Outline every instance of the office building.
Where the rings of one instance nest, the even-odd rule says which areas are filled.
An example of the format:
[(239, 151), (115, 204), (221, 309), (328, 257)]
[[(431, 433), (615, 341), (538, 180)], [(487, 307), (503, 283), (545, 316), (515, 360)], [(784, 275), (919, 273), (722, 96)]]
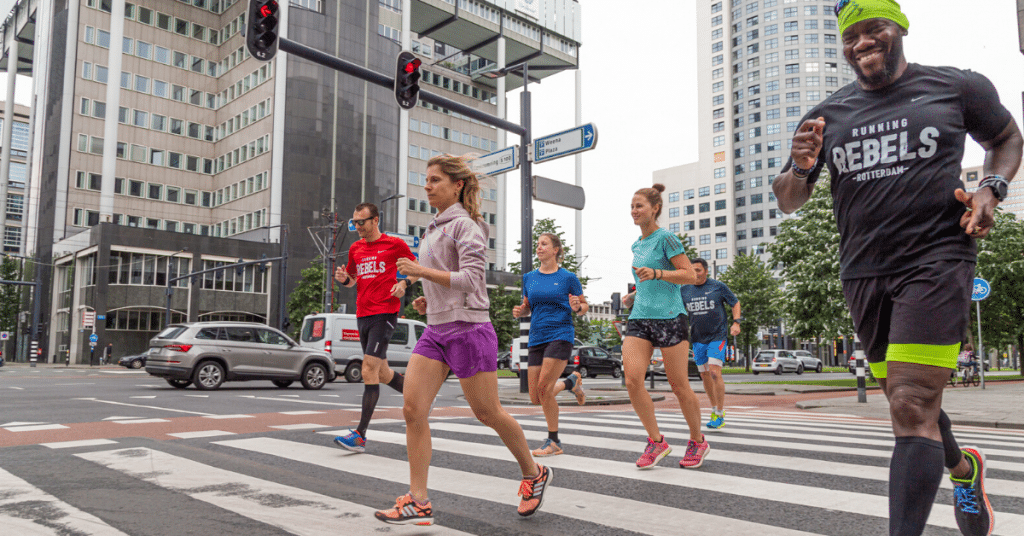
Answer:
[(852, 70), (841, 56), (841, 45), (832, 0), (698, 0), (697, 5), (698, 101), (699, 162), (654, 172), (655, 180), (666, 184), (666, 226), (686, 235), (702, 258), (715, 263), (720, 271), (729, 265), (736, 254), (764, 254), (784, 216), (778, 208), (770, 186), (788, 158), (791, 139), (802, 116), (823, 99), (855, 79)]
[[(29, 139), (29, 130), (30, 110), (27, 106), (14, 105), (9, 169), (7, 176), (6, 201), (4, 216), (3, 244), (2, 253), (24, 256), (25, 248), (24, 238), (26, 234), (25, 207), (25, 193)], [(3, 131), (4, 114), (7, 103), (0, 103), (0, 132)]]

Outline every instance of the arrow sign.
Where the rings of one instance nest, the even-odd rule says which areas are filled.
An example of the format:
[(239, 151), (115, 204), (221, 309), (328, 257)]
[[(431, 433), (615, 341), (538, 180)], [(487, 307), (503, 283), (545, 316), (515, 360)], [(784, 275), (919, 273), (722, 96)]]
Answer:
[(519, 168), (520, 164), (518, 156), (519, 146), (515, 145), (510, 147), (481, 156), (472, 161), (472, 167), (474, 171), (488, 176), (492, 176), (514, 170)]
[(595, 148), (598, 140), (598, 133), (596, 127), (593, 123), (588, 123), (569, 130), (536, 139), (533, 144), (533, 161), (539, 163), (590, 150)]
[(988, 282), (981, 278), (975, 278), (974, 281), (972, 293), (972, 301), (980, 301), (985, 299), (991, 294), (991, 288)]

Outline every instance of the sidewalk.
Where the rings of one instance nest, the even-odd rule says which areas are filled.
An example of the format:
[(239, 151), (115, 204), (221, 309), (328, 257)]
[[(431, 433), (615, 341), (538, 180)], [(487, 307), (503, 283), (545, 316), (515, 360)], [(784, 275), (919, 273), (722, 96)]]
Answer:
[[(946, 387), (943, 396), (943, 408), (954, 425), (961, 425), (1013, 429), (1024, 429), (1024, 410), (1021, 406), (1021, 402), (1024, 398), (1024, 382), (1004, 382), (988, 382), (984, 390), (979, 387)], [(889, 406), (884, 396), (877, 390), (873, 391), (868, 390), (867, 403), (858, 403), (855, 391), (851, 392), (851, 396), (809, 401), (796, 402), (797, 408), (823, 413), (846, 414), (883, 419), (889, 419)]]

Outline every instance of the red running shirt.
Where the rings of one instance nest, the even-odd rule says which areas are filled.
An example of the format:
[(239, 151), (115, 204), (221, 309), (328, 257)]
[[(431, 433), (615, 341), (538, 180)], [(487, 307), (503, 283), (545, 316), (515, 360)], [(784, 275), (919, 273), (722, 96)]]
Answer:
[(397, 272), (396, 261), (400, 258), (416, 259), (403, 239), (383, 234), (380, 238), (372, 242), (361, 239), (350, 246), (346, 270), (350, 276), (355, 278), (357, 285), (357, 318), (380, 314), (394, 314), (399, 312), (402, 302), (391, 295), (391, 290), (397, 281)]

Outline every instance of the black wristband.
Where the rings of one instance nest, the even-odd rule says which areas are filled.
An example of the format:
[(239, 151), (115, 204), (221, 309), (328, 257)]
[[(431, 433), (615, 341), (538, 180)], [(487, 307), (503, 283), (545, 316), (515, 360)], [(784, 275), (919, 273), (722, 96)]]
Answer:
[(346, 279), (340, 283), (341, 285), (346, 286), (348, 285), (351, 280), (351, 277), (347, 276), (346, 275)]
[(817, 164), (817, 160), (807, 169), (801, 168), (793, 161), (791, 168), (794, 176), (799, 179), (804, 179), (808, 178), (811, 172)]

